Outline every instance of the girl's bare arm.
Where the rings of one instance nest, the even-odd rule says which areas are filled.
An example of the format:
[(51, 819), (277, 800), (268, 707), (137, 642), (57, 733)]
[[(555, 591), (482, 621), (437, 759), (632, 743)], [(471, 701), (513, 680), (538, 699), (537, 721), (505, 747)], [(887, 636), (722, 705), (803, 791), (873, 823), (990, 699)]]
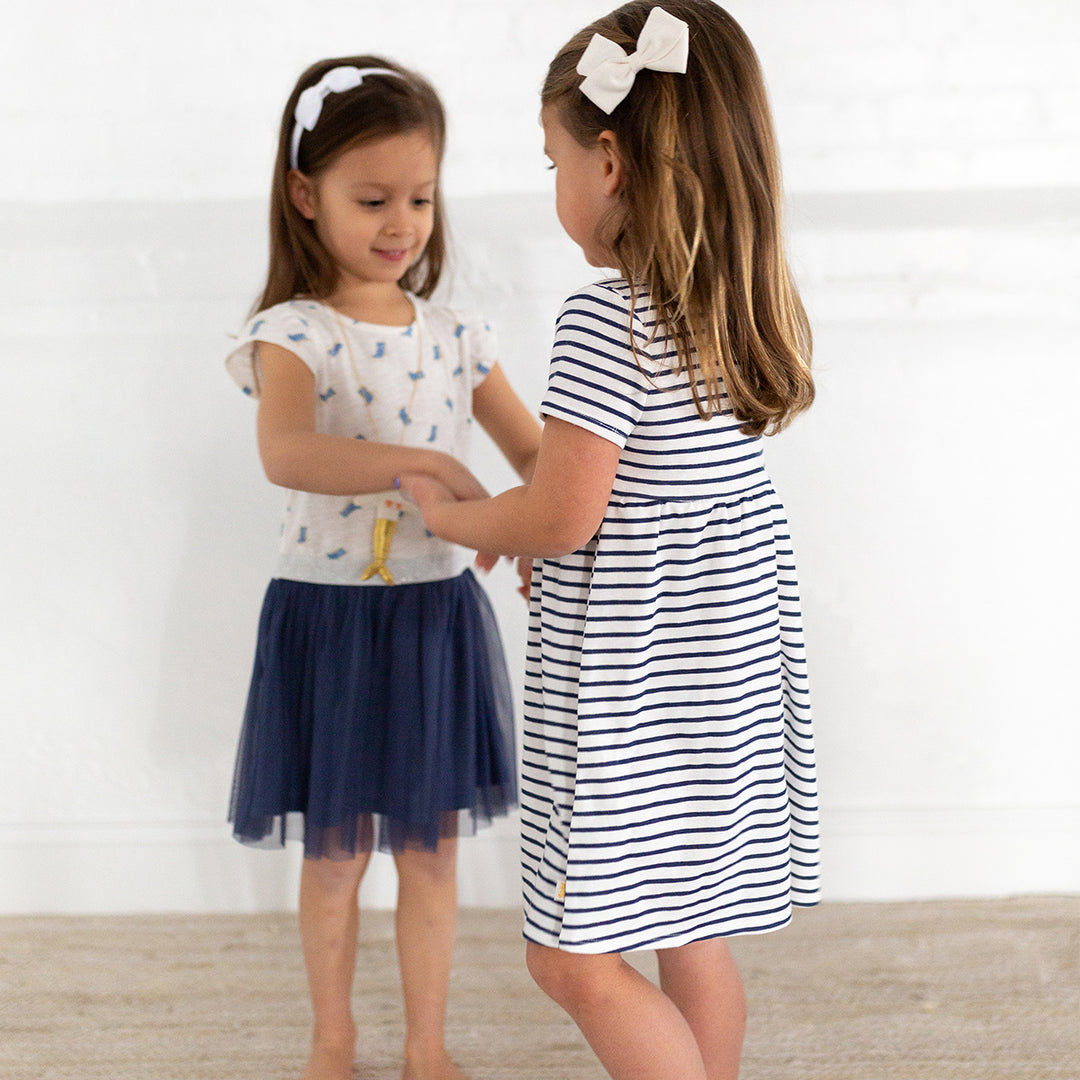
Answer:
[(460, 499), (484, 498), (488, 494), (466, 467), (445, 452), (361, 440), (316, 432), (313, 373), (296, 355), (283, 347), (267, 343), (258, 344), (261, 381), (257, 425), (259, 454), (267, 477), (274, 485), (321, 494), (340, 495), (364, 494), (392, 489), (396, 477), (408, 472), (436, 479)]
[(568, 422), (550, 417), (545, 423), (532, 482), (487, 499), (458, 502), (449, 490), (430, 478), (414, 474), (402, 476), (402, 486), (419, 505), (428, 528), (437, 536), (478, 550), (503, 555), (549, 558), (573, 552), (589, 541), (599, 527), (609, 500), (620, 454), (618, 445)]
[(500, 365), (495, 364), (484, 380), (473, 393), (473, 411), (475, 417), (503, 454), (520, 478), (528, 482), (534, 471), (541, 438), (541, 427), (535, 416), (529, 411), (514, 391)]

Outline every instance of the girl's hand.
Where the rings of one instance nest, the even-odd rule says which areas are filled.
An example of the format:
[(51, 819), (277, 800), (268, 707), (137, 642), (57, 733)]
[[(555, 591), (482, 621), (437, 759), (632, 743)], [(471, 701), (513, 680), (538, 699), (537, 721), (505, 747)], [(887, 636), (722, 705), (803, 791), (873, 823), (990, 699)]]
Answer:
[(478, 552), (474, 561), (477, 568), (485, 572), (490, 572), (499, 561), (500, 556), (482, 552)]
[(414, 474), (402, 474), (398, 485), (403, 493), (409, 496), (418, 507), (425, 518), (425, 523), (431, 526), (427, 519), (427, 514), (430, 509), (441, 504), (458, 502), (458, 496), (446, 485), (427, 474)]
[[(399, 479), (399, 489), (410, 498), (420, 510), (427, 528), (436, 536), (440, 535), (437, 522), (437, 507), (454, 504), (461, 501), (449, 487), (427, 474), (404, 474)], [(481, 552), (477, 552), (476, 565), (486, 572), (491, 570), (498, 561), (499, 556)], [(485, 492), (475, 497), (487, 497)]]
[(517, 560), (517, 570), (521, 584), (516, 591), (523, 596), (526, 601), (529, 601), (531, 592), (531, 582), (533, 566), (533, 559), (525, 557), (519, 557)]
[[(516, 560), (516, 568), (521, 583), (515, 591), (527, 601), (531, 598), (532, 559), (523, 557)], [(475, 565), (484, 572), (489, 572), (498, 563), (500, 556), (482, 552), (478, 552), (475, 561)]]
[(436, 479), (443, 484), (456, 499), (461, 501), (488, 498), (490, 494), (468, 468), (456, 459), (446, 455), (440, 455), (439, 468), (436, 472), (426, 474), (429, 479)]

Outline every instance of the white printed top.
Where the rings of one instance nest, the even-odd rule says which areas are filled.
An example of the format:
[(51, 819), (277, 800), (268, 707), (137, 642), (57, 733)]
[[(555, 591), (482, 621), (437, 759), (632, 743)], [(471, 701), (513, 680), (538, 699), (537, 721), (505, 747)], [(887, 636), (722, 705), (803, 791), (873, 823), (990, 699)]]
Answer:
[[(408, 446), (423, 446), (446, 452), (468, 465), (472, 422), (472, 395), (497, 359), (495, 334), (485, 320), (409, 295), (416, 317), (409, 326), (381, 326), (351, 320), (318, 300), (294, 299), (257, 313), (243, 329), (238, 347), (226, 358), (226, 369), (246, 394), (259, 397), (258, 344), (265, 341), (290, 350), (309, 367), (315, 378), (316, 429), (323, 433)], [(471, 561), (467, 551), (429, 535), (418, 512), (394, 491), (348, 497), (289, 490), (285, 502), (276, 572), (277, 577), (317, 583), (384, 585), (379, 573), (360, 580), (374, 559), (373, 534), (376, 517), (396, 519), (387, 567), (396, 585), (454, 577)]]

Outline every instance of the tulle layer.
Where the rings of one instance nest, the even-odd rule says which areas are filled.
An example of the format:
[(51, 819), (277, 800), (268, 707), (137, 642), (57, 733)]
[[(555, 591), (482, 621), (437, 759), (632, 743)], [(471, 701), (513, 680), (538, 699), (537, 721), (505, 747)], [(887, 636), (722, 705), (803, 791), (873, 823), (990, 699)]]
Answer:
[(314, 584), (275, 578), (269, 585), (262, 612), (252, 682), (239, 745), (229, 814), (237, 840), (257, 846), (283, 846), (287, 839), (303, 840), (305, 856), (345, 859), (370, 850), (434, 849), (441, 838), (471, 833), (515, 805), (517, 794), (511, 695), (501, 643), (488, 597), (469, 571), (453, 579), (388, 587)]

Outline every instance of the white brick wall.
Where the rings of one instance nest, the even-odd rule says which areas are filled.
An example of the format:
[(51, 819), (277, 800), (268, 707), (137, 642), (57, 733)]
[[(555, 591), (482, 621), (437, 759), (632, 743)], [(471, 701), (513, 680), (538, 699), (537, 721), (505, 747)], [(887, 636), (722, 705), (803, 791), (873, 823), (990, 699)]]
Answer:
[(1076, 137), (1080, 75), (1080, 7), (1065, 0), (1042, 0), (1026, 5), (955, 0), (904, 0), (891, 4), (854, 0), (811, 3), (785, 0), (768, 3), (730, 3), (728, 8), (742, 21), (759, 49), (771, 89), (791, 188), (804, 191), (1075, 186), (1080, 179), (1080, 150)]
[[(7, 12), (0, 64), (0, 126), (13, 167), (0, 172), (0, 200), (188, 199), (263, 196), (280, 107), (298, 72), (315, 57), (367, 50), (387, 52), (429, 74), (446, 99), (453, 125), (447, 182), (462, 197), (486, 192), (544, 190), (535, 94), (551, 54), (568, 35), (608, 5), (580, 0), (420, 0), (395, 6), (372, 0), (316, 0), (298, 6), (283, 0), (113, 2), (93, 5), (63, 0), (47, 5), (17, 5)], [(728, 7), (745, 24), (763, 59), (783, 144), (789, 185), (797, 191), (1075, 186), (1080, 180), (1077, 97), (1080, 90), (1080, 6), (1069, 0), (1032, 0), (1024, 5), (966, 0), (735, 0)]]

